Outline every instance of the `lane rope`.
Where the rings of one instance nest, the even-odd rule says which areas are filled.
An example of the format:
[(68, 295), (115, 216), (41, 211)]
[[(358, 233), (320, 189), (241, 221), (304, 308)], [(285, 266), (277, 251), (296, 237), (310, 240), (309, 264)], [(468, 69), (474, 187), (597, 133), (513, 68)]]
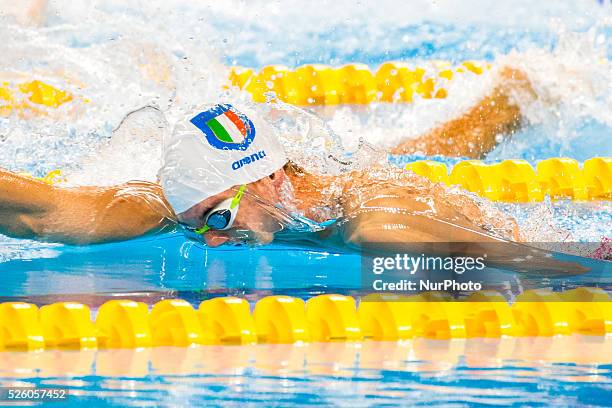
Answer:
[(186, 300), (170, 299), (157, 302), (150, 310), (147, 304), (130, 300), (109, 300), (100, 307), (94, 321), (89, 306), (75, 302), (60, 302), (40, 307), (26, 302), (8, 302), (0, 304), (0, 350), (37, 350), (47, 348), (85, 349), (90, 348), (134, 348), (158, 346), (176, 346), (234, 344), (354, 341), (396, 341), (419, 337), (433, 339), (544, 336), (579, 334), (601, 336), (612, 333), (612, 303), (607, 292), (599, 288), (581, 287), (561, 293), (542, 289), (524, 291), (511, 306), (500, 293), (493, 291), (479, 291), (460, 301), (452, 301), (450, 295), (442, 292), (430, 292), (411, 296), (380, 294), (367, 295), (359, 300), (349, 296), (330, 294), (316, 296), (307, 300), (281, 295), (264, 297), (255, 303), (253, 310), (246, 299), (235, 297), (219, 297), (203, 301), (196, 310)]

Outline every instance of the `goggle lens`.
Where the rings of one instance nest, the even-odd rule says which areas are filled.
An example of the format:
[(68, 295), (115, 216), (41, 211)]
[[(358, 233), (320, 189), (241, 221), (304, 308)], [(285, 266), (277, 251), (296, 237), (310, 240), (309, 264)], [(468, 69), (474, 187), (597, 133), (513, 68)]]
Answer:
[[(229, 204), (225, 204), (230, 208), (215, 208), (203, 216), (204, 221), (205, 221), (203, 226), (194, 230), (197, 234), (203, 234), (207, 231), (212, 230), (224, 230), (229, 228), (232, 226), (235, 215), (238, 209), (239, 204), (246, 189), (246, 185), (241, 185), (236, 194), (231, 200), (226, 200), (225, 202), (230, 201)], [(223, 206), (222, 202), (221, 206)]]
[(231, 211), (227, 209), (222, 209), (224, 210), (220, 210), (212, 212), (207, 218), (206, 225), (208, 225), (211, 230), (221, 230), (227, 228), (231, 220)]

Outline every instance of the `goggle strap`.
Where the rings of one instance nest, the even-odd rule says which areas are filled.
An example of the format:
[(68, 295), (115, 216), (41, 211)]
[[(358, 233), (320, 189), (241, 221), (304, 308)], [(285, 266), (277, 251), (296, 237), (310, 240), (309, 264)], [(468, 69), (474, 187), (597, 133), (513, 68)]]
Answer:
[(233, 199), (230, 205), (230, 209), (234, 209), (240, 202), (244, 193), (245, 189), (246, 189), (246, 185), (242, 184), (244, 185), (241, 185), (237, 193)]
[(211, 228), (207, 225), (202, 226), (202, 227), (195, 230), (193, 231), (196, 233), (201, 235), (208, 231)]

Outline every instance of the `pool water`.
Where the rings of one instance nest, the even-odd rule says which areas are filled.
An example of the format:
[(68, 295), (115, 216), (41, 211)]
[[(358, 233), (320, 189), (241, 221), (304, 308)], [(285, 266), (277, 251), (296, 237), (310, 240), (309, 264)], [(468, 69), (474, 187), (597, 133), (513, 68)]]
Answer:
[[(608, 405), (612, 394), (612, 362), (609, 354), (610, 338), (567, 336), (559, 339), (542, 338), (471, 339), (450, 341), (418, 339), (406, 342), (316, 343), (301, 345), (210, 346), (184, 348), (159, 347), (155, 349), (87, 351), (46, 351), (42, 353), (3, 353), (0, 360), (3, 386), (30, 386), (67, 388), (71, 394), (65, 406), (78, 406), (85, 403), (97, 406), (261, 406), (348, 405), (358, 407), (376, 405), (512, 406), (587, 406)], [(22, 367), (17, 374), (15, 366)]]
[[(88, 102), (27, 120), (0, 118), (0, 166), (41, 176), (54, 169), (62, 169), (70, 184), (106, 185), (134, 179), (155, 180), (160, 161), (160, 140), (184, 110), (224, 95), (229, 65), (260, 68), (268, 64), (284, 64), (292, 68), (307, 63), (341, 64), (358, 61), (374, 68), (383, 61), (402, 60), (421, 67), (440, 59), (456, 64), (472, 59), (517, 66), (527, 72), (543, 103), (522, 107), (529, 124), (486, 156), (487, 162), (519, 157), (533, 164), (548, 157), (566, 156), (582, 161), (595, 156), (612, 156), (612, 92), (610, 3), (593, 1), (558, 1), (542, 5), (529, 1), (463, 2), (415, 0), (411, 2), (297, 1), (276, 2), (258, 1), (193, 2), (180, 0), (147, 2), (106, 0), (76, 4), (66, 0), (48, 1), (38, 28), (19, 26), (2, 16), (0, 75), (33, 75), (83, 98)], [(0, 353), (0, 377), (4, 384), (64, 386), (72, 390), (71, 405), (86, 403), (99, 406), (284, 405), (461, 405), (570, 406), (609, 405), (612, 401), (610, 338), (566, 336), (551, 338), (476, 339), (445, 341), (418, 339), (404, 343), (384, 342), (336, 343), (300, 345), (212, 346), (179, 349), (159, 348), (140, 350), (60, 351)], [(238, 295), (253, 301), (272, 293), (306, 297), (321, 293), (359, 294), (360, 254), (341, 248), (309, 247), (279, 243), (257, 248), (233, 247), (211, 249), (190, 241), (177, 231), (120, 243), (78, 247), (0, 237), (1, 301), (20, 299), (42, 304), (71, 299), (96, 307), (108, 299), (120, 296), (152, 303), (164, 297), (182, 297), (193, 303), (218, 295)], [(349, 151), (357, 146), (359, 137), (381, 148), (422, 133), (462, 112), (479, 98), (492, 81), (485, 72), (482, 77), (463, 75), (450, 83), (446, 100), (419, 100), (403, 105), (374, 104), (366, 108), (345, 106), (319, 112)], [(596, 243), (612, 235), (612, 205), (608, 202), (546, 202), (526, 205), (495, 204), (515, 217), (530, 240)], [(560, 288), (596, 284), (610, 290), (610, 265), (603, 262), (597, 280), (578, 276), (549, 281), (549, 287)], [(398, 167), (421, 156), (392, 156), (388, 159)], [(507, 278), (528, 286), (530, 280), (508, 273)], [(433, 157), (449, 165), (457, 160)], [(146, 106), (156, 107), (129, 114)]]

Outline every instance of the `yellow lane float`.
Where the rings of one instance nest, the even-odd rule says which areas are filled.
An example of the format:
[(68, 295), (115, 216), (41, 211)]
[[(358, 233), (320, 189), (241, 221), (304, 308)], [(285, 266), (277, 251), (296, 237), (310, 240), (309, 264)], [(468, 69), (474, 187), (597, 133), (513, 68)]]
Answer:
[(19, 172), (18, 175), (38, 180), (50, 185), (54, 185), (59, 184), (66, 181), (62, 174), (62, 171), (58, 169), (54, 169), (46, 174), (44, 177), (35, 177), (31, 174), (26, 172)]
[[(27, 118), (32, 115), (45, 115), (49, 108), (56, 109), (74, 100), (74, 96), (69, 92), (58, 88), (39, 80), (33, 80), (22, 82), (10, 82), (6, 81), (0, 82), (0, 117), (8, 117), (14, 114), (22, 118)], [(84, 98), (82, 102), (87, 102)]]
[(612, 158), (592, 158), (584, 162), (582, 172), (583, 170), (583, 176), (588, 192), (589, 197), (591, 198), (612, 199)]
[(21, 302), (8, 302), (0, 304), (0, 350), (35, 350), (44, 348), (45, 342), (43, 335), (43, 331), (39, 319), (39, 312), (37, 306), (32, 304)]
[(220, 297), (202, 302), (199, 307), (198, 312), (204, 333), (208, 344), (246, 344), (255, 343), (257, 339), (254, 320), (250, 312), (250, 308), (249, 304), (245, 299), (234, 297)]
[(70, 302), (60, 302), (40, 307), (40, 320), (46, 345), (55, 348), (70, 348), (75, 349), (96, 348), (98, 344), (94, 326), (91, 320), (91, 313), (89, 307), (80, 303)]
[(476, 292), (464, 300), (454, 301), (448, 293), (431, 292), (414, 295), (367, 295), (358, 304), (353, 297), (335, 294), (318, 295), (305, 302), (301, 299), (287, 296), (270, 296), (262, 298), (255, 304), (253, 314), (246, 299), (234, 297), (220, 297), (203, 301), (196, 312), (188, 302), (179, 299), (163, 300), (155, 304), (150, 311), (145, 303), (126, 300), (110, 300), (99, 308), (95, 322), (91, 321), (89, 307), (76, 302), (60, 302), (38, 308), (32, 304), (21, 302), (0, 303), (0, 350), (31, 350), (61, 348), (81, 349), (96, 348), (106, 349), (175, 346), (269, 343), (267, 344), (316, 342), (393, 341), (420, 338), (436, 339), (552, 336), (573, 334), (604, 336), (612, 333), (612, 302), (607, 292), (598, 288), (578, 288), (558, 293), (543, 289), (529, 290), (518, 296), (514, 304), (509, 305), (500, 293), (492, 291)]
[(301, 299), (287, 296), (269, 296), (260, 300), (256, 305), (253, 314), (256, 326), (258, 341), (262, 343), (288, 343), (305, 342), (310, 340), (309, 333), (308, 322), (306, 316), (305, 302)]
[(258, 72), (248, 68), (238, 67), (231, 68), (229, 76), (230, 86), (245, 90), (250, 93), (256, 102), (265, 102), (268, 98), (267, 94), (274, 93), (275, 97), (287, 103), (304, 106), (313, 105), (368, 104), (374, 102), (412, 102), (416, 95), (426, 99), (447, 97), (447, 91), (444, 86), (458, 73), (469, 73), (479, 75), (490, 68), (490, 64), (468, 61), (453, 69), (449, 63), (433, 61), (428, 68), (415, 66), (400, 62), (384, 62), (374, 73), (364, 64), (348, 64), (341, 67), (332, 67), (320, 64), (308, 64), (292, 70), (283, 65), (272, 65), (264, 67)]
[(145, 303), (126, 300), (111, 300), (102, 305), (99, 310), (95, 323), (99, 347), (104, 348), (131, 348), (148, 347), (152, 346), (151, 328), (149, 322), (149, 313), (147, 305)]
[(535, 169), (525, 160), (505, 160), (499, 163), (487, 164), (477, 160), (466, 160), (455, 164), (449, 173), (445, 164), (428, 160), (418, 161), (407, 164), (405, 168), (434, 182), (460, 186), (467, 190), (494, 201), (511, 202), (540, 202), (547, 194), (551, 199), (594, 200), (612, 200), (612, 158), (592, 158), (585, 161), (582, 168), (576, 160), (567, 158), (550, 158), (539, 162)]
[[(468, 61), (453, 69), (449, 63), (432, 61), (427, 68), (414, 66), (401, 62), (384, 62), (374, 73), (364, 64), (348, 64), (341, 67), (332, 67), (320, 64), (308, 64), (292, 70), (283, 65), (269, 65), (256, 72), (250, 68), (234, 67), (230, 68), (229, 85), (248, 91), (257, 102), (266, 102), (266, 93), (273, 92), (280, 99), (292, 104), (305, 106), (311, 105), (364, 104), (375, 102), (411, 102), (416, 94), (425, 99), (435, 98), (444, 98), (448, 95), (444, 85), (453, 78), (455, 74), (469, 72), (480, 76), (491, 65), (478, 62)], [(45, 116), (53, 110), (64, 106), (75, 100), (85, 103), (89, 101), (55, 85), (38, 79), (25, 80), (22, 74), (16, 79), (9, 80), (6, 74), (0, 81), (0, 117), (8, 117), (14, 114), (21, 118), (29, 118), (33, 116)]]
[(409, 339), (414, 337), (414, 327), (413, 316), (409, 312), (409, 305), (405, 298), (399, 295), (385, 294), (387, 295), (369, 295), (362, 299), (358, 312), (360, 325), (365, 339), (382, 341), (393, 340), (402, 340)]
[(161, 301), (155, 304), (150, 313), (150, 321), (152, 337), (152, 342), (154, 346), (189, 346), (193, 344), (205, 344), (205, 337), (197, 313), (189, 303), (180, 299), (170, 299)]
[(309, 326), (312, 341), (345, 341), (360, 340), (363, 338), (359, 322), (355, 300), (351, 297), (340, 295), (330, 294), (332, 295), (322, 295), (311, 298), (306, 303), (306, 314)]
[(582, 171), (577, 161), (569, 158), (558, 158), (553, 160), (546, 160), (540, 161), (537, 165), (537, 178), (543, 189), (549, 193), (551, 197), (555, 198), (560, 197), (569, 197), (578, 200), (587, 200), (588, 194)]

